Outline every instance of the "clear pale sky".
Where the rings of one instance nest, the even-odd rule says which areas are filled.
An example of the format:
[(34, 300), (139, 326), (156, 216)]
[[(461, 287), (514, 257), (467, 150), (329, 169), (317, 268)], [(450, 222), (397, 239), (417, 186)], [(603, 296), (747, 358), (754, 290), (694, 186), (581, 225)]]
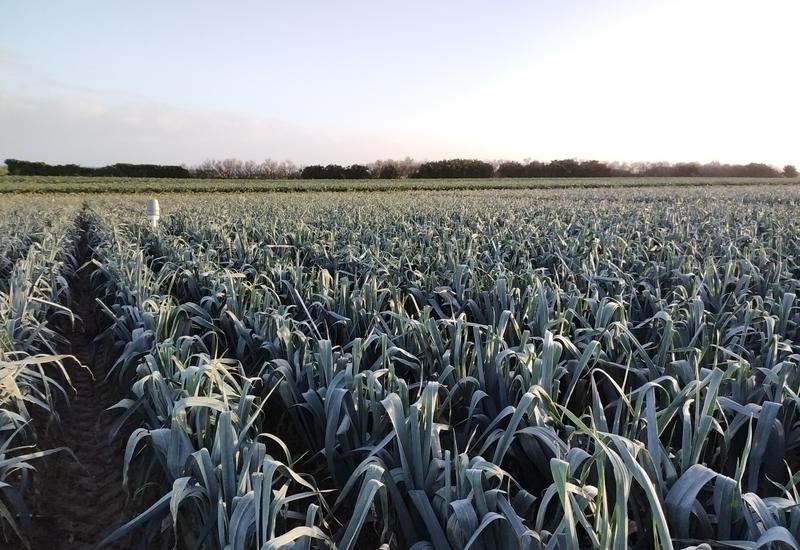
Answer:
[(282, 1), (69, 1), (3, 0), (0, 4), (0, 157), (98, 165), (115, 162), (197, 163), (209, 157), (351, 163), (409, 156), (422, 160), (461, 156), (485, 159), (572, 158), (633, 161), (642, 160), (800, 163), (800, 0), (555, 1)]

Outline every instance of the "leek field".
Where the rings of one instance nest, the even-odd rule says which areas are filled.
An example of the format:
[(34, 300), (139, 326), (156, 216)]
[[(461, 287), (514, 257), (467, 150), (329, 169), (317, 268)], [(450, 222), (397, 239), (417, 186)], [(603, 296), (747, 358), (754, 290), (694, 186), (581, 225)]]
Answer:
[(0, 194), (0, 548), (295, 549), (368, 549), (800, 548), (800, 186), (753, 186), (415, 191), (160, 195), (162, 222), (152, 229), (143, 215), (148, 194)]

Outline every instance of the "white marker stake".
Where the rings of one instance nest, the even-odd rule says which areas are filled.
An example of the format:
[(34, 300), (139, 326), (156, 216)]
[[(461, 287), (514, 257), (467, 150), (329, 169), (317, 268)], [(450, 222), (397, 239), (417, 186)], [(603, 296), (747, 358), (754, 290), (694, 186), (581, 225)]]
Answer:
[(155, 228), (157, 227), (160, 216), (160, 208), (159, 203), (157, 199), (151, 199), (147, 201), (146, 208), (146, 217), (150, 222), (152, 227)]

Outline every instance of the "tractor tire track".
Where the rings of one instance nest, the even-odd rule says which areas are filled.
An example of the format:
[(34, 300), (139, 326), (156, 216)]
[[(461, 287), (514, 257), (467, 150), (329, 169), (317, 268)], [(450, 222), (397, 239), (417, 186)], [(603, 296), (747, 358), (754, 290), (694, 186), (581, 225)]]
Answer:
[[(90, 277), (93, 270), (91, 264), (77, 271), (70, 282), (72, 309), (77, 317), (74, 324), (62, 332), (72, 345), (69, 352), (79, 360), (82, 366), (70, 362), (69, 371), (73, 388), (71, 403), (59, 411), (61, 418), (60, 429), (45, 436), (45, 448), (61, 446), (70, 448), (79, 462), (67, 453), (59, 453), (46, 457), (37, 467), (39, 477), (35, 498), (31, 548), (51, 550), (69, 549), (78, 550), (93, 548), (107, 535), (130, 518), (130, 511), (126, 504), (128, 500), (122, 485), (122, 469), (125, 439), (109, 442), (110, 429), (115, 415), (105, 410), (119, 400), (119, 391), (103, 381), (114, 360), (111, 342), (95, 342), (95, 337), (103, 330), (101, 314), (97, 307)], [(77, 250), (80, 266), (91, 258), (85, 224), (81, 224), (81, 237)], [(129, 548), (130, 544), (123, 542), (107, 548)]]

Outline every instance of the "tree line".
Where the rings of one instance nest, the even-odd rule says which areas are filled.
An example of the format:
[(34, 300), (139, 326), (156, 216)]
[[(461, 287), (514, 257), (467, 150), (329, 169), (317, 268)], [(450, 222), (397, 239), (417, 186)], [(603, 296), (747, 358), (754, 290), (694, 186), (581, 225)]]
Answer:
[(535, 160), (486, 162), (481, 160), (460, 158), (420, 162), (408, 157), (402, 160), (379, 160), (369, 164), (352, 164), (347, 166), (336, 164), (317, 164), (299, 167), (290, 161), (279, 162), (269, 159), (261, 162), (247, 161), (231, 158), (219, 160), (209, 159), (194, 167), (167, 165), (120, 163), (97, 168), (84, 167), (73, 164), (59, 165), (10, 159), (5, 160), (8, 174), (28, 176), (89, 176), (118, 177), (186, 178), (261, 179), (345, 179), (450, 178), (565, 178), (612, 177), (798, 177), (798, 171), (793, 165), (786, 165), (782, 170), (763, 163), (734, 164), (710, 163), (671, 163), (663, 162), (623, 163), (592, 160), (562, 159), (545, 162)]
[(787, 165), (781, 170), (763, 163), (734, 164), (685, 162), (679, 163), (656, 162), (642, 163), (606, 163), (594, 160), (582, 161), (570, 159), (552, 161), (548, 163), (533, 161), (523, 163), (512, 161), (502, 162), (497, 165), (495, 176), (501, 177), (553, 178), (570, 177), (578, 178), (583, 177), (760, 177), (797, 177), (797, 171), (793, 165)]
[(35, 176), (73, 176), (96, 177), (174, 178), (187, 178), (192, 177), (192, 173), (184, 166), (168, 165), (119, 163), (100, 167), (85, 167), (74, 164), (52, 165), (42, 162), (35, 162), (13, 159), (6, 159), (5, 163), (8, 175)]

